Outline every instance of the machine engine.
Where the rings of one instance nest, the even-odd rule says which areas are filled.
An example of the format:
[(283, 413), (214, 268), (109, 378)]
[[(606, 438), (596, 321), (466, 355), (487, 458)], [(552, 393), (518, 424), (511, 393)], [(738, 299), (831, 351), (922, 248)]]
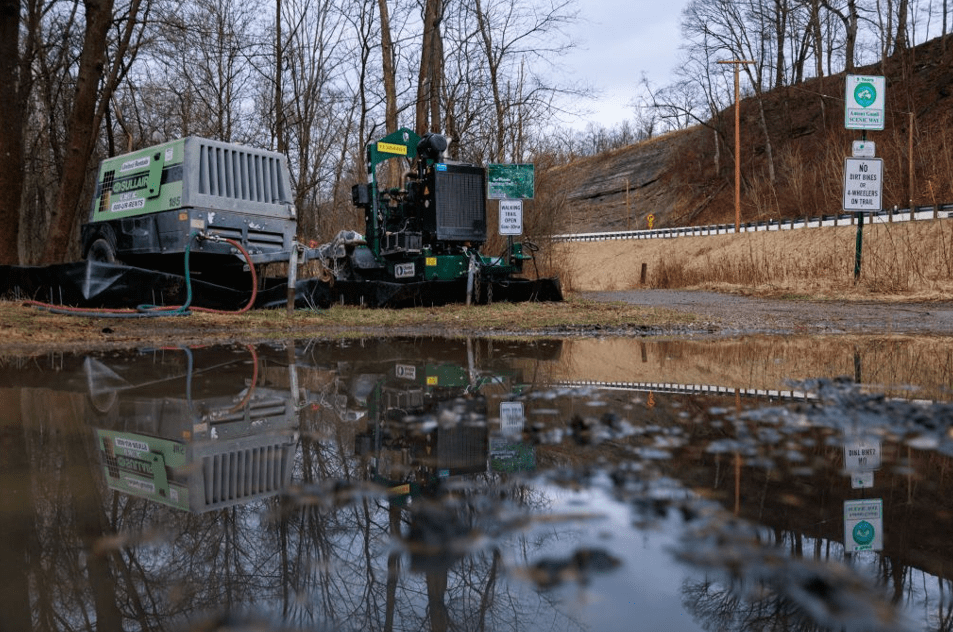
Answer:
[[(456, 281), (474, 275), (473, 267), (478, 267), (482, 276), (489, 274), (502, 277), (520, 271), (523, 258), (511, 256), (500, 257), (492, 261), (481, 256), (479, 250), (487, 241), (486, 171), (484, 167), (442, 160), (448, 145), (446, 138), (438, 134), (419, 136), (407, 129), (401, 129), (368, 146), (367, 156), (369, 183), (353, 186), (352, 202), (364, 210), (366, 248), (353, 250), (346, 278), (350, 279), (401, 282), (428, 281)], [(396, 188), (379, 188), (377, 166), (392, 159), (404, 159), (409, 162), (402, 185)]]

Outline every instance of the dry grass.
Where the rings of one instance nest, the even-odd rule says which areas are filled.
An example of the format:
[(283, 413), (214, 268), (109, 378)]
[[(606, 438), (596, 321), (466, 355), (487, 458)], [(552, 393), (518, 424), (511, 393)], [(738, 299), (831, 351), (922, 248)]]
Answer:
[(641, 307), (619, 303), (607, 304), (576, 299), (558, 303), (498, 303), (487, 306), (448, 305), (436, 308), (368, 309), (352, 306), (336, 306), (324, 311), (298, 310), (289, 316), (285, 310), (257, 310), (241, 314), (214, 314), (197, 312), (188, 316), (122, 319), (54, 314), (11, 301), (0, 301), (0, 354), (149, 345), (182, 345), (218, 342), (398, 335), (492, 335), (519, 336), (587, 330), (662, 328), (695, 321), (695, 316), (663, 309)]
[[(554, 371), (553, 379), (568, 381), (582, 378), (598, 382), (629, 382), (695, 384), (714, 384), (736, 388), (759, 389), (792, 388), (791, 384), (823, 376), (851, 376), (897, 396), (949, 399), (953, 360), (953, 351), (944, 339), (931, 337), (874, 335), (830, 335), (826, 336), (753, 336), (729, 339), (663, 339), (641, 338), (573, 339), (563, 342), (561, 361)], [(912, 390), (903, 385), (916, 384), (919, 388)]]
[(792, 295), (822, 298), (869, 298), (915, 300), (948, 299), (953, 293), (953, 222), (945, 220), (864, 225), (861, 275), (855, 284), (854, 273), (856, 226), (668, 239), (565, 243), (555, 245), (558, 259), (562, 259), (563, 286), (579, 291), (608, 291), (640, 288), (641, 264), (647, 264), (646, 287), (708, 289), (769, 295)]

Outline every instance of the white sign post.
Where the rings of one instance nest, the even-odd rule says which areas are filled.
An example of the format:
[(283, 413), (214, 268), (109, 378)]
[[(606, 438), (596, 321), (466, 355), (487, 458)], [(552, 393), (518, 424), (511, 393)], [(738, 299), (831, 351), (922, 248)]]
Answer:
[(881, 468), (881, 442), (862, 439), (853, 439), (846, 442), (844, 448), (844, 459), (845, 471), (850, 475), (852, 489), (859, 489), (874, 487), (874, 471)]
[(880, 469), (881, 465), (881, 443), (878, 441), (860, 440), (853, 440), (845, 443), (844, 452), (845, 469), (848, 471), (871, 471)]
[(862, 551), (883, 551), (883, 499), (863, 499), (844, 501), (844, 532), (845, 552), (850, 553)]
[(500, 403), (500, 417), (501, 429), (504, 434), (515, 434), (522, 431), (525, 423), (524, 407), (522, 402), (505, 401)]
[(521, 235), (523, 231), (523, 208), (521, 199), (508, 199), (499, 201), (499, 234), (504, 236), (509, 235)]
[(843, 210), (853, 212), (876, 212), (882, 210), (883, 160), (876, 158), (846, 158), (844, 172), (844, 191)]

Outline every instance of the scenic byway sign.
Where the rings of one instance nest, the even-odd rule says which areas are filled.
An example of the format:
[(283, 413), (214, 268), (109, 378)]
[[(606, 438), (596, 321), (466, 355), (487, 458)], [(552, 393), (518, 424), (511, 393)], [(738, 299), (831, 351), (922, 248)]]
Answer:
[(883, 130), (885, 115), (885, 78), (880, 76), (847, 75), (845, 85), (845, 129), (874, 130)]

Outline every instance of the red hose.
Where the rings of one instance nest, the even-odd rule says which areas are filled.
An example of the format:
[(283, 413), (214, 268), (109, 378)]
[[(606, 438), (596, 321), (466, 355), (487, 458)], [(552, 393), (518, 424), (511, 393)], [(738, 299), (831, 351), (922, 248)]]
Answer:
[(238, 242), (229, 238), (224, 238), (224, 241), (236, 247), (242, 254), (248, 264), (251, 275), (252, 283), (252, 293), (250, 298), (246, 305), (237, 311), (221, 310), (199, 307), (191, 307), (192, 310), (206, 313), (229, 314), (239, 314), (247, 312), (254, 304), (257, 297), (257, 274), (250, 255), (244, 247)]

